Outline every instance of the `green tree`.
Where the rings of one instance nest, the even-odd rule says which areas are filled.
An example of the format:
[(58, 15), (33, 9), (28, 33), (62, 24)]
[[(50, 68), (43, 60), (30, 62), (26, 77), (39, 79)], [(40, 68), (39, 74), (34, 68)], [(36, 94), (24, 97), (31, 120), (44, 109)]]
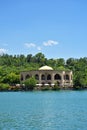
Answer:
[(45, 59), (45, 58), (44, 54), (40, 53), (37, 53), (34, 57), (36, 62), (39, 63), (44, 63)]
[(9, 83), (10, 85), (14, 85), (21, 82), (20, 81), (19, 75), (16, 75), (16, 74), (12, 72), (10, 73), (4, 77), (3, 82), (5, 83)]
[(32, 60), (32, 54), (28, 54), (26, 59), (29, 64)]

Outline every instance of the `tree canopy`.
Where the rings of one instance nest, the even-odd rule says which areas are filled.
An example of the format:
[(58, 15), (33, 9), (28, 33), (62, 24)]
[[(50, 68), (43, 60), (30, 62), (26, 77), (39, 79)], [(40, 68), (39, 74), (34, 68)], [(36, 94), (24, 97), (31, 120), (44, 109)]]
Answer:
[(73, 76), (74, 86), (87, 87), (87, 57), (79, 58), (80, 59), (70, 58), (66, 60), (64, 58), (52, 59), (54, 58), (48, 59), (46, 58), (44, 54), (40, 53), (37, 53), (37, 54), (33, 56), (32, 54), (29, 54), (26, 56), (22, 54), (20, 55), (12, 55), (4, 54), (0, 56), (0, 83), (4, 83), (13, 84), (20, 83), (20, 72), (23, 71), (32, 70), (36, 70), (40, 67), (44, 65), (46, 65), (50, 66), (55, 70), (72, 70), (73, 72)]

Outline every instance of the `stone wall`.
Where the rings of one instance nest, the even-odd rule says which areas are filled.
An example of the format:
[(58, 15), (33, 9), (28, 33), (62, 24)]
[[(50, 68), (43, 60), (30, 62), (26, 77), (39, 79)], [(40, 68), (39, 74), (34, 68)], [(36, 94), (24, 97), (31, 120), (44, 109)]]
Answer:
[(73, 77), (72, 71), (63, 71), (49, 70), (39, 70), (35, 71), (29, 71), (21, 72), (20, 81), (24, 81), (25, 80), (28, 78), (32, 77), (33, 75), (37, 80), (38, 84), (41, 85), (41, 84), (44, 85), (42, 84), (46, 85), (47, 84), (52, 85), (57, 84), (62, 87), (66, 86), (73, 87), (73, 81), (72, 77)]

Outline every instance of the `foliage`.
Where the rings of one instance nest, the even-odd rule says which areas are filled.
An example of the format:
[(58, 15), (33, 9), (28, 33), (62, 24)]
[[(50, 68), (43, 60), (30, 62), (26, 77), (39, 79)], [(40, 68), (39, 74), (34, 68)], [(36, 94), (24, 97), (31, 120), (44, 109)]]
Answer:
[(53, 85), (55, 86), (51, 89), (54, 90), (60, 90), (60, 87), (57, 85)]
[(34, 77), (30, 77), (32, 78), (26, 79), (24, 82), (26, 91), (27, 90), (33, 90), (35, 87), (37, 82), (35, 78)]
[(0, 91), (5, 91), (9, 90), (9, 86), (10, 88), (9, 84), (0, 83)]
[(76, 90), (78, 90), (83, 89), (79, 86), (74, 86), (75, 91)]
[(15, 84), (20, 82), (19, 75), (16, 74), (12, 72), (10, 73), (4, 77), (3, 82), (5, 83), (9, 83), (11, 85), (15, 85)]
[(11, 86), (9, 87), (9, 91), (19, 91), (23, 89), (19, 86), (14, 85), (16, 86)]
[(73, 58), (68, 58), (70, 59), (65, 60), (62, 58), (55, 59), (51, 58), (52, 59), (47, 59), (44, 54), (40, 53), (37, 53), (37, 54), (33, 56), (32, 54), (29, 54), (26, 56), (22, 54), (20, 55), (11, 55), (5, 54), (0, 56), (0, 83), (7, 83), (11, 85), (13, 85), (19, 83), (20, 83), (20, 72), (23, 71), (32, 70), (36, 70), (43, 65), (48, 65), (54, 68), (54, 70), (72, 70), (73, 72), (73, 78), (74, 86), (79, 86), (81, 88), (86, 88), (87, 86), (87, 57), (85, 57), (77, 59)]
[(50, 90), (50, 86), (44, 86), (40, 89), (43, 91), (45, 91)]

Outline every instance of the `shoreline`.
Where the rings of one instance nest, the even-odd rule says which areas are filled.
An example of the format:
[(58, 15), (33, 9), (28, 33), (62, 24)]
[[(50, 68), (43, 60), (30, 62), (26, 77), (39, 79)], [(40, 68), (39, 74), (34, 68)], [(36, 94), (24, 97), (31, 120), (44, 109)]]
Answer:
[(13, 89), (8, 90), (10, 89), (7, 90), (0, 90), (0, 92), (28, 92), (41, 91), (63, 91), (61, 90), (65, 91), (69, 90), (70, 91), (82, 91), (87, 90), (87, 88), (76, 88), (78, 89), (74, 88), (59, 88), (55, 89), (51, 88), (46, 88), (42, 87), (44, 88), (38, 88), (40, 89), (36, 88), (30, 90), (18, 89), (19, 88)]

